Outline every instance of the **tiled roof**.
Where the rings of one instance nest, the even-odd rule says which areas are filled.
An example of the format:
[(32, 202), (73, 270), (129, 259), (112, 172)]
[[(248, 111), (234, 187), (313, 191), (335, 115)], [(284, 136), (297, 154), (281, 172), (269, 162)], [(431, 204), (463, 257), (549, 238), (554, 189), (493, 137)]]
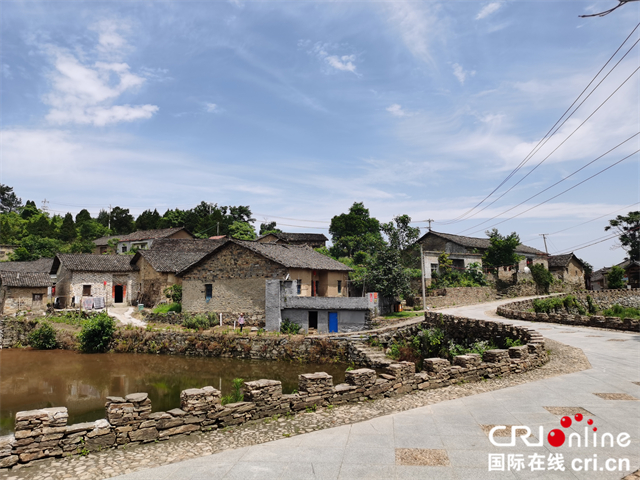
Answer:
[(206, 239), (163, 239), (153, 243), (150, 250), (139, 250), (132, 260), (132, 264), (137, 262), (140, 257), (146, 259), (155, 271), (163, 273), (177, 273), (200, 260), (205, 256), (213, 251), (226, 242)]
[(4, 286), (13, 287), (47, 287), (52, 285), (52, 280), (49, 274), (45, 273), (8, 271), (0, 271), (0, 284)]
[[(435, 235), (468, 248), (488, 249), (491, 245), (489, 238), (482, 238), (461, 236), (459, 235), (447, 234), (433, 231), (429, 231), (418, 240), (418, 243), (428, 235)], [(516, 249), (517, 253), (533, 254), (540, 255), (546, 255), (546, 253), (532, 247), (520, 244)]]
[(132, 257), (128, 255), (110, 255), (88, 254), (58, 254), (54, 259), (51, 272), (56, 273), (61, 263), (67, 269), (73, 271), (102, 272), (128, 272), (136, 270), (138, 268), (130, 264)]
[(121, 242), (149, 240), (164, 238), (168, 237), (182, 230), (185, 230), (184, 227), (177, 227), (173, 228), (137, 231), (130, 234), (124, 235), (104, 237), (95, 240), (94, 243), (97, 246), (106, 246), (109, 240), (116, 238)]
[(44, 273), (49, 273), (53, 262), (53, 258), (42, 258), (34, 261), (22, 261), (4, 262), (0, 262), (0, 271)]
[(324, 234), (314, 233), (300, 233), (278, 232), (261, 235), (258, 239), (259, 240), (269, 235), (272, 235), (284, 241), (290, 242), (295, 241), (324, 242), (328, 240)]
[(558, 267), (567, 267), (570, 262), (572, 258), (575, 258), (580, 264), (584, 266), (583, 261), (572, 253), (561, 255), (552, 255), (548, 257), (548, 264), (549, 268)]
[(219, 246), (224, 242), (224, 236), (221, 240), (203, 239), (177, 239), (167, 238), (155, 240), (152, 244), (149, 251), (164, 250), (176, 252), (210, 252)]

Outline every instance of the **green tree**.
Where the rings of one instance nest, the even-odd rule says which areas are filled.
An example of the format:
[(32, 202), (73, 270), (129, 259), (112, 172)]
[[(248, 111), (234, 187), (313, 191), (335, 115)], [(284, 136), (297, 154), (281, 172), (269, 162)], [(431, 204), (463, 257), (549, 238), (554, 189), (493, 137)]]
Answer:
[(371, 253), (373, 253), (384, 245), (384, 241), (381, 235), (381, 227), (378, 220), (370, 216), (369, 210), (360, 202), (355, 202), (350, 208), (348, 213), (338, 215), (333, 217), (331, 220), (329, 231), (332, 237), (332, 243), (331, 252), (334, 257), (351, 257), (356, 253), (361, 251)]
[(26, 227), (26, 231), (27, 231), (29, 235), (37, 236), (45, 238), (53, 237), (53, 229), (49, 220), (44, 213), (39, 215), (31, 217), (29, 222)]
[(60, 240), (51, 238), (46, 238), (30, 235), (21, 240), (20, 247), (13, 252), (10, 256), (10, 260), (19, 261), (23, 261), (36, 260), (43, 257), (50, 258), (55, 256), (56, 254), (64, 251), (64, 244)]
[(493, 230), (485, 232), (489, 237), (491, 245), (484, 254), (482, 258), (484, 266), (496, 268), (500, 266), (517, 265), (524, 257), (520, 256), (515, 253), (516, 248), (520, 245), (520, 237), (514, 232), (507, 236), (500, 235), (498, 230), (494, 228)]
[(60, 233), (59, 237), (62, 241), (67, 242), (72, 242), (77, 237), (77, 233), (75, 224), (72, 213), (67, 213), (65, 216), (60, 229)]
[(90, 214), (87, 209), (83, 209), (76, 215), (75, 220), (76, 226), (79, 227), (86, 222), (88, 222), (92, 220), (92, 218)]
[(160, 215), (156, 209), (153, 210), (153, 213), (150, 209), (146, 210), (139, 215), (135, 222), (135, 226), (136, 230), (152, 230), (157, 229), (161, 219)]
[(229, 233), (233, 238), (241, 240), (248, 240), (248, 241), (256, 239), (256, 234), (254, 228), (248, 223), (244, 222), (236, 221), (229, 228)]
[(410, 284), (410, 279), (407, 270), (401, 265), (400, 252), (396, 249), (384, 245), (376, 254), (367, 272), (366, 287), (368, 291), (375, 291), (385, 297), (391, 298), (404, 297), (411, 295)]
[(88, 353), (98, 353), (105, 352), (108, 348), (116, 328), (115, 320), (103, 312), (91, 318), (85, 322), (78, 336), (80, 341), (81, 351)]
[(29, 220), (32, 217), (39, 214), (40, 212), (37, 207), (35, 203), (35, 202), (28, 200), (24, 206), (20, 209), (20, 213), (21, 217), (25, 220)]
[(82, 223), (78, 224), (78, 228), (80, 236), (83, 240), (91, 241), (101, 237), (111, 234), (107, 227), (103, 225), (96, 220), (90, 218), (89, 220)]
[(135, 228), (135, 224), (133, 216), (130, 214), (129, 209), (124, 209), (116, 205), (111, 211), (110, 218), (110, 227), (116, 235), (125, 235), (131, 233)]
[(554, 279), (552, 274), (545, 268), (543, 264), (533, 264), (530, 269), (533, 279), (537, 286), (541, 288), (546, 293), (548, 293), (550, 284), (553, 284)]
[(625, 272), (624, 269), (618, 266), (613, 266), (609, 271), (606, 278), (607, 280), (607, 288), (612, 289), (621, 289), (625, 287), (624, 282), (624, 276)]
[(626, 216), (618, 215), (615, 219), (609, 220), (609, 225), (605, 227), (605, 232), (613, 229), (618, 232), (618, 238), (623, 249), (627, 252), (629, 260), (636, 261), (640, 261), (640, 211), (631, 211)]
[(18, 210), (22, 205), (21, 199), (17, 197), (15, 193), (13, 192), (13, 188), (3, 184), (0, 184), (0, 213), (10, 213)]
[(419, 251), (419, 247), (416, 242), (420, 235), (420, 229), (417, 227), (410, 227), (411, 217), (405, 214), (396, 217), (390, 222), (381, 225), (381, 230), (387, 237), (389, 246), (399, 251), (402, 265), (408, 268), (420, 268)]
[(22, 238), (26, 223), (17, 212), (13, 211), (14, 212), (5, 213), (0, 215), (0, 243), (5, 244), (17, 244), (21, 238)]
[(276, 227), (276, 223), (277, 222), (274, 221), (266, 223), (262, 223), (260, 224), (259, 235), (262, 236), (271, 233), (282, 233), (282, 231)]

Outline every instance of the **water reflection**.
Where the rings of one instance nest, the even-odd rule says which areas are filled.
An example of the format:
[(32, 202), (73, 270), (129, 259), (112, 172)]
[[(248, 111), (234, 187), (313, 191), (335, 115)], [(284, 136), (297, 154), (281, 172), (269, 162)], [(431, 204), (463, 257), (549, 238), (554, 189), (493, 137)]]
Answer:
[(107, 396), (121, 396), (136, 392), (148, 392), (155, 412), (180, 407), (179, 393), (184, 389), (210, 385), (222, 390), (223, 395), (230, 392), (233, 378), (241, 377), (248, 381), (264, 378), (282, 380), (284, 393), (290, 393), (297, 388), (299, 373), (325, 371), (334, 376), (334, 385), (343, 382), (346, 364), (308, 364), (230, 359), (134, 354), (84, 354), (64, 350), (44, 351), (17, 349), (0, 350), (0, 436), (13, 431), (15, 412), (53, 406), (66, 406), (69, 410), (69, 424), (104, 418), (104, 403)]

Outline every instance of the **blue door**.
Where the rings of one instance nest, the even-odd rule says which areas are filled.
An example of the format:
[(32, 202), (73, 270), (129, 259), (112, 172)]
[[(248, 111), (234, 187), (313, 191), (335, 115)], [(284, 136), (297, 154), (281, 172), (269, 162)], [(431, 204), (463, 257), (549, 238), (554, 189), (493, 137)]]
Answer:
[(332, 333), (337, 333), (338, 331), (338, 313), (336, 312), (329, 312), (329, 332)]

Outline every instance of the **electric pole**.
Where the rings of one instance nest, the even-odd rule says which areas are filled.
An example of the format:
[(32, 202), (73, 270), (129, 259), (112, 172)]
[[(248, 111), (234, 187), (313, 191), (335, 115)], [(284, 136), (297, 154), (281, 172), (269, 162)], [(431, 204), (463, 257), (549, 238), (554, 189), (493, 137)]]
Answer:
[(111, 210), (111, 203), (109, 206), (108, 226), (109, 231), (110, 230), (110, 226)]
[(547, 233), (542, 233), (544, 234), (538, 234), (543, 237), (545, 248), (545, 250), (548, 256), (548, 249), (547, 247), (546, 236), (550, 234)]
[(431, 228), (431, 223), (436, 221), (432, 220), (434, 219), (428, 219), (424, 221), (427, 222), (428, 222), (429, 226), (428, 224), (428, 229), (429, 231), (433, 230)]
[(49, 201), (46, 200), (46, 197), (41, 203), (41, 209), (45, 212), (49, 211), (48, 210), (48, 207)]

